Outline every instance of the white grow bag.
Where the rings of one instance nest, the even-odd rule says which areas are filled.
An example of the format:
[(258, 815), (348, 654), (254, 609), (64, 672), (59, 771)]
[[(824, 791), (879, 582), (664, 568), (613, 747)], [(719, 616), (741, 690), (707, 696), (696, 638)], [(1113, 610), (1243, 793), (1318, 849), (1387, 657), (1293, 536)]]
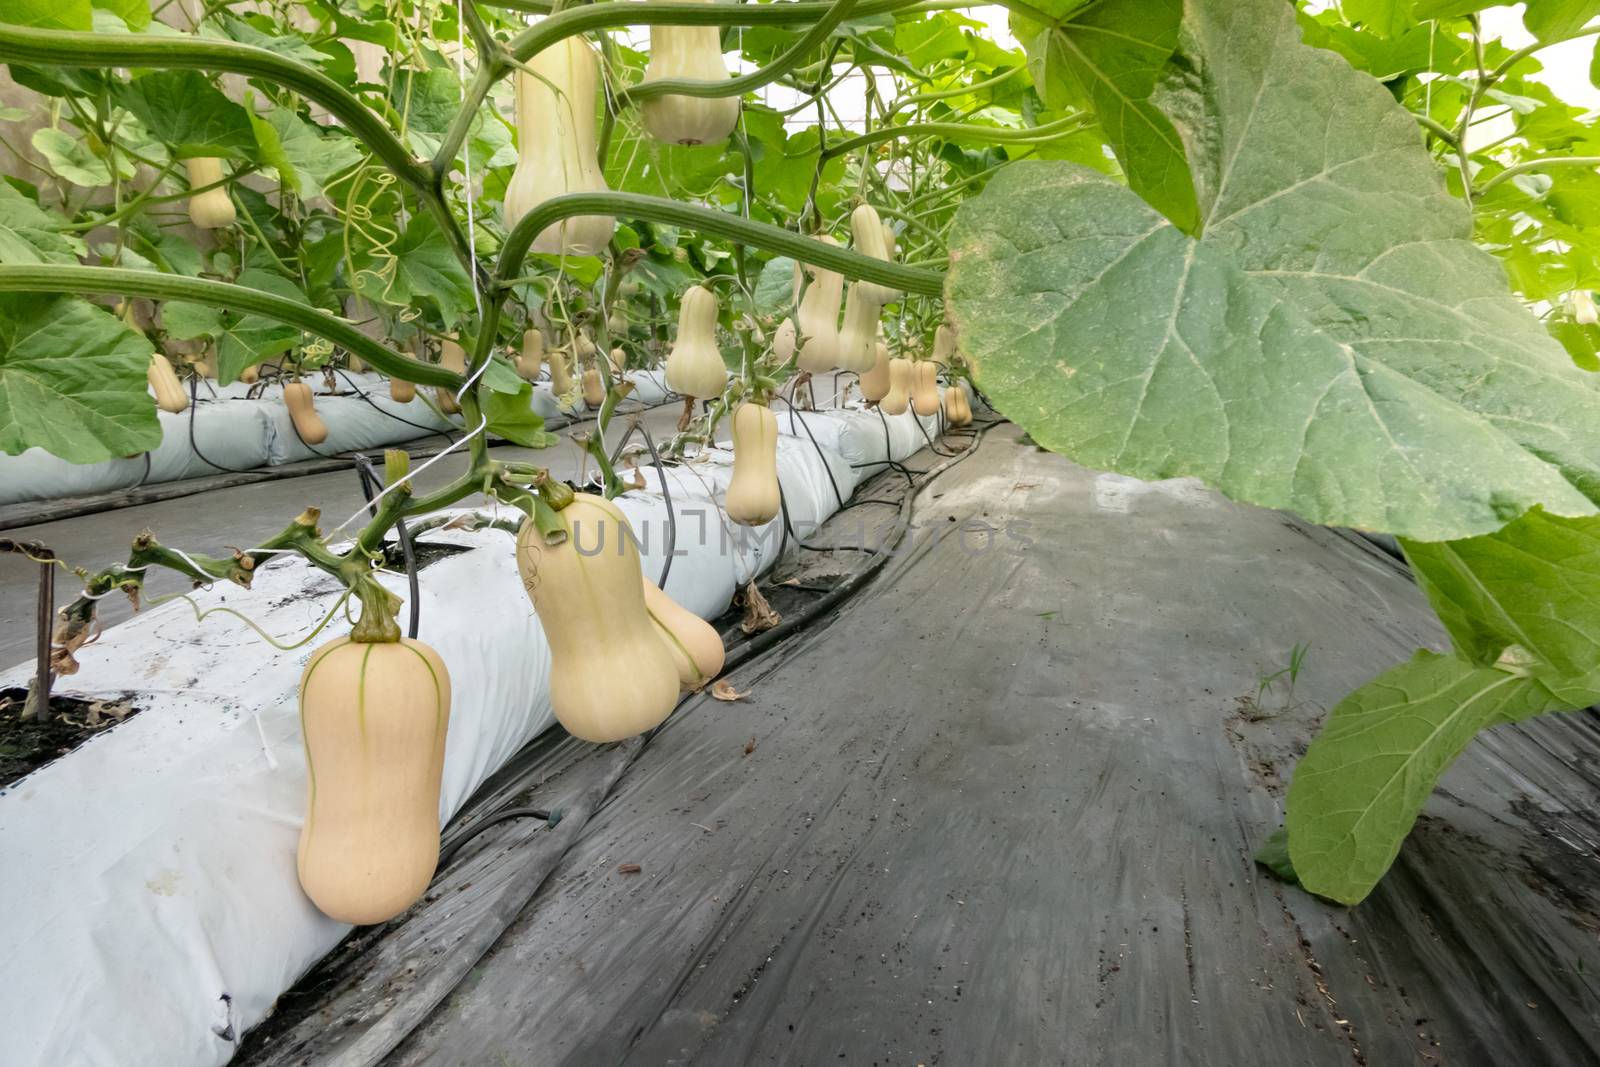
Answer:
[[(83, 669), (60, 683), (58, 691), (87, 697), (126, 696), (144, 711), (0, 793), (0, 954), (25, 993), (0, 999), (0, 1036), (6, 1067), (181, 1067), (226, 1063), (244, 1032), (267, 1016), (277, 996), (341, 940), (350, 927), (322, 916), (299, 889), (295, 859), (305, 800), (305, 766), (297, 710), (298, 679), (313, 649), (348, 629), (342, 618), (301, 649), (279, 653), (229, 615), (198, 623), (188, 603), (173, 601), (114, 628), (79, 653)], [(489, 530), (429, 532), (425, 538), (471, 549), (431, 564), (422, 575), (420, 638), (436, 648), (452, 671), (453, 693), (440, 811), (446, 821), (496, 769), (553, 721), (548, 698), (549, 646), (518, 578), (510, 534)], [(688, 535), (696, 508), (712, 514), (730, 475), (726, 455), (711, 449), (703, 462), (667, 470), (679, 531), (666, 588), (684, 606), (707, 618), (725, 611), (736, 586), (773, 563), (778, 537), (755, 535), (755, 550)], [(779, 466), (786, 502), (796, 523), (818, 523), (838, 507), (825, 470), (853, 471), (838, 452), (882, 459), (884, 428), (875, 413), (843, 411), (807, 415), (824, 453), (780, 416)], [(287, 557), (261, 567), (250, 590), (219, 586), (193, 595), (203, 609), (226, 603), (281, 638), (301, 639), (336, 601), (333, 580)], [(618, 499), (642, 541), (645, 573), (657, 579), (666, 560), (667, 510), (654, 469), (646, 469), (647, 488)], [(27, 685), (29, 664), (0, 674), (0, 685)]]

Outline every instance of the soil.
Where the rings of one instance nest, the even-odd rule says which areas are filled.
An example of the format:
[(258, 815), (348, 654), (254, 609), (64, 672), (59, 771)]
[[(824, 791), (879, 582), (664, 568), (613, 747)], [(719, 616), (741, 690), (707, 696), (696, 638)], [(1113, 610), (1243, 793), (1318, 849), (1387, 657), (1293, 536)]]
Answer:
[(93, 737), (104, 732), (143, 709), (132, 703), (132, 692), (110, 699), (92, 701), (58, 694), (52, 697), (48, 714), (26, 723), (21, 717), (28, 692), (23, 687), (0, 688), (0, 790), (35, 770), (72, 751)]

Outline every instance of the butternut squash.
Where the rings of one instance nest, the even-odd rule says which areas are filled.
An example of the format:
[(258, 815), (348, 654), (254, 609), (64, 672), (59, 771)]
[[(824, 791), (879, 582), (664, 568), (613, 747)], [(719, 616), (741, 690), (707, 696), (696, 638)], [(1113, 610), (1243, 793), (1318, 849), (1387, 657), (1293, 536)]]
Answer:
[(796, 327), (791, 319), (785, 317), (774, 331), (772, 351), (777, 363), (781, 366), (788, 363), (793, 356), (796, 348)]
[[(594, 50), (581, 36), (570, 36), (545, 48), (514, 74), (519, 158), (503, 200), (504, 220), (508, 229), (539, 204), (555, 196), (571, 193), (609, 191), (597, 160), (596, 114), (599, 67)], [(611, 216), (577, 216), (549, 226), (534, 239), (532, 251), (545, 254), (598, 255), (604, 251), (614, 231), (615, 221)]]
[(325, 424), (316, 410), (310, 387), (302, 382), (295, 381), (284, 385), (283, 398), (296, 432), (305, 444), (314, 446), (326, 440), (328, 432)]
[[(466, 373), (466, 361), (464, 349), (454, 337), (442, 338), (439, 364), (443, 367), (461, 374)], [(458, 414), (461, 409), (452, 389), (441, 386), (434, 389), (437, 404), (442, 412), (447, 415)]]
[(426, 644), (408, 639), (386, 643), (358, 643), (344, 636), (324, 645), (313, 654), (302, 675), (299, 698), (308, 783), (307, 813), (299, 839), (297, 864), (300, 883), (314, 904), (331, 918), (358, 925), (381, 923), (405, 910), (423, 895), (437, 866), (439, 843), (439, 797), (451, 698), (449, 674), (440, 656)]
[(605, 397), (605, 385), (598, 368), (590, 367), (582, 373), (582, 393), (585, 404), (592, 409), (599, 409), (603, 404)]
[(955, 331), (946, 324), (942, 324), (936, 329), (932, 352), (930, 357), (931, 361), (942, 366), (948, 367), (956, 353)]
[(665, 377), (668, 388), (684, 396), (708, 399), (720, 396), (727, 386), (727, 368), (716, 342), (717, 302), (713, 293), (701, 286), (691, 286), (684, 292), (681, 302), (677, 337), (667, 359)]
[(619, 376), (623, 374), (626, 368), (627, 356), (625, 350), (620, 347), (615, 347), (611, 350), (609, 361), (612, 371), (615, 376)]
[(908, 409), (913, 378), (911, 361), (903, 358), (894, 358), (889, 361), (890, 388), (879, 403), (880, 410), (887, 415), (901, 415)]
[(389, 382), (389, 391), (391, 399), (399, 403), (405, 404), (413, 401), (416, 395), (416, 387), (414, 383), (396, 378), (391, 378)]
[[(839, 365), (839, 314), (844, 282), (842, 274), (807, 264), (806, 269), (811, 278), (797, 309), (798, 327), (803, 339), (798, 364), (802, 371), (816, 374), (829, 372)], [(831, 236), (823, 235), (817, 239), (828, 244), (838, 244)]]
[(153, 352), (147, 370), (147, 382), (154, 396), (159, 409), (171, 413), (181, 413), (188, 408), (189, 398), (169, 361), (160, 352)]
[(874, 366), (860, 376), (860, 386), (863, 398), (869, 402), (881, 402), (890, 390), (890, 359), (887, 345), (881, 340), (875, 343), (875, 359)]
[(551, 350), (548, 356), (548, 364), (550, 372), (552, 392), (558, 397), (568, 396), (573, 390), (574, 384), (570, 366), (568, 353), (563, 349)]
[[(218, 185), (190, 197), (188, 207), (189, 216), (194, 225), (203, 229), (215, 229), (232, 225), (236, 220), (236, 210), (225, 187)], [(190, 189), (214, 185), (224, 179), (220, 159), (213, 157), (196, 157), (184, 161)]]
[(911, 396), (913, 409), (918, 416), (927, 417), (939, 413), (941, 406), (940, 392), (937, 380), (938, 365), (930, 361), (918, 361), (912, 362), (912, 375)]
[(871, 370), (876, 358), (875, 346), (881, 308), (872, 298), (865, 282), (850, 283), (846, 299), (844, 320), (839, 336), (837, 364), (841, 369), (863, 373)]
[(238, 381), (247, 385), (255, 384), (259, 379), (259, 367), (256, 363), (243, 368), (238, 376)]
[(550, 695), (555, 717), (576, 737), (598, 743), (617, 741), (653, 728), (666, 719), (677, 703), (680, 675), (666, 644), (657, 634), (646, 609), (640, 558), (625, 517), (615, 504), (597, 495), (580, 493), (558, 514), (569, 536), (560, 545), (547, 545), (530, 519), (524, 524), (517, 540), (517, 567), (542, 625), (551, 651)]
[(959, 427), (971, 424), (972, 414), (965, 387), (957, 380), (948, 385), (944, 393), (944, 409), (947, 422), (953, 427)]
[[(886, 229), (877, 212), (870, 204), (860, 204), (853, 213), (851, 221), (855, 250), (865, 255), (888, 262), (893, 260), (892, 240), (886, 243), (885, 236)], [(856, 283), (861, 289), (863, 294), (880, 307), (900, 298), (901, 291), (876, 283), (862, 281)]]
[(522, 379), (531, 383), (538, 379), (544, 356), (544, 342), (542, 333), (536, 327), (525, 330), (522, 340), (521, 350), (516, 360), (515, 369)]
[(616, 308), (607, 319), (607, 329), (613, 340), (624, 338), (628, 332), (629, 322), (627, 317), (620, 308)]
[[(669, 144), (698, 145), (725, 140), (738, 122), (740, 104), (737, 96), (702, 98), (668, 94), (649, 98), (641, 106), (643, 124), (652, 137)], [(713, 26), (682, 26), (654, 25), (650, 27), (649, 59), (642, 84), (671, 79), (689, 79), (699, 81), (727, 81), (729, 75), (722, 56), (720, 29)]]
[(765, 404), (746, 402), (735, 408), (731, 423), (734, 460), (732, 477), (725, 495), (724, 506), (730, 520), (748, 526), (761, 526), (775, 518), (781, 510), (781, 498), (776, 463), (777, 419)]
[(721, 637), (709, 623), (680, 605), (649, 578), (643, 576), (642, 583), (646, 608), (658, 634), (664, 642), (676, 666), (681, 688), (687, 691), (699, 691), (721, 671), (725, 658), (725, 647)]

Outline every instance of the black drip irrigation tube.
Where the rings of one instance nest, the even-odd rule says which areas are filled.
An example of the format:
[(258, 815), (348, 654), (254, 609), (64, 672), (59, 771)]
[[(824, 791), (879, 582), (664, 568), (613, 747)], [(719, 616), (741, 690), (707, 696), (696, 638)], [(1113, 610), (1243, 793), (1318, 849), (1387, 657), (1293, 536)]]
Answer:
[(200, 379), (198, 375), (190, 376), (190, 403), (188, 409), (188, 436), (191, 449), (202, 462), (222, 472), (233, 474), (249, 474), (247, 470), (225, 466), (209, 459), (199, 448), (197, 443), (195, 425), (198, 406), (198, 384)]
[(665, 465), (654, 442), (649, 430), (639, 418), (634, 420), (611, 454), (610, 461), (614, 467), (625, 446), (636, 432), (643, 437), (659, 479), (668, 520), (664, 562), (657, 586), (664, 591), (671, 567), (676, 541), (676, 519), (672, 504)]
[(458, 440), (447, 431), (422, 425), (386, 410), (373, 401), (370, 394), (357, 383), (353, 381), (343, 369), (336, 369), (335, 372), (353, 392), (357, 396), (379, 413), (403, 424), (423, 431), (423, 439), (435, 435), (444, 437), (448, 444), (454, 445)]
[[(409, 594), (409, 612), (407, 636), (412, 639), (417, 638), (420, 619), (420, 605), (419, 586), (414, 551), (414, 545), (403, 518), (397, 519), (396, 532), (405, 567)], [(374, 500), (383, 487), (371, 461), (365, 454), (357, 453), (354, 460), (363, 495), (368, 505), (368, 512), (376, 517), (377, 507)]]

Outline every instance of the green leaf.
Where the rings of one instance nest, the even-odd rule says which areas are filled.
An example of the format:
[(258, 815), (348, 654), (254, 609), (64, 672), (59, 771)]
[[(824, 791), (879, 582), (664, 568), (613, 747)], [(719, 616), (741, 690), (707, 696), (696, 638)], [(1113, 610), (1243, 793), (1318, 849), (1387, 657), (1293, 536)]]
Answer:
[(90, 152), (86, 145), (63, 130), (47, 127), (35, 131), (31, 138), (32, 147), (43, 156), (53, 172), (73, 184), (85, 188), (96, 188), (110, 185), (112, 180), (108, 164)]
[(72, 463), (91, 463), (142, 453), (158, 446), (162, 436), (147, 388), (146, 373), (153, 350), (147, 338), (105, 311), (79, 298), (30, 294), (0, 294), (0, 451), (13, 455), (36, 446)]
[(150, 73), (136, 78), (120, 89), (117, 101), (140, 119), (153, 136), (171, 146), (175, 158), (214, 157), (253, 159), (257, 145), (248, 113), (225, 96), (200, 71), (170, 70)]
[(1462, 17), (1500, 4), (1504, 0), (1414, 0), (1412, 12), (1414, 18), (1420, 20)]
[(92, 29), (92, 9), (89, 0), (9, 0), (5, 7), (0, 9), (0, 22), (46, 29), (59, 29), (85, 31)]
[(1562, 708), (1547, 689), (1536, 680), (1490, 668), (1476, 667), (1456, 657), (1420, 650), (1411, 660), (1384, 673), (1342, 700), (1294, 770), (1287, 800), (1287, 826), (1292, 867), (1306, 890), (1345, 904), (1356, 904), (1372, 890), (1394, 859), (1441, 774), (1481, 729)]
[(177, 340), (216, 339), (225, 329), (225, 312), (217, 308), (185, 301), (169, 301), (163, 304), (161, 314), (161, 325), (168, 335)]
[(513, 366), (502, 358), (492, 357), (485, 367), (481, 381), (496, 393), (517, 393), (528, 384), (516, 372)]
[(1298, 884), (1299, 880), (1296, 874), (1290, 857), (1288, 832), (1286, 828), (1281, 827), (1270, 835), (1268, 839), (1257, 851), (1254, 856), (1255, 862), (1268, 870), (1277, 878), (1290, 884)]
[(398, 258), (395, 276), (395, 290), (391, 297), (399, 302), (410, 303), (425, 300), (437, 307), (446, 326), (453, 325), (474, 306), (471, 280), (448, 240), (430, 215), (420, 214), (413, 218), (392, 250)]
[(92, 6), (97, 9), (103, 9), (116, 15), (132, 32), (142, 32), (148, 29), (152, 23), (151, 5), (148, 0), (92, 0)]
[[(258, 315), (228, 313), (225, 317), (223, 330), (217, 337), (217, 376), (220, 384), (227, 384), (235, 380), (246, 367), (289, 351), (301, 338), (301, 330)], [(297, 286), (280, 276), (256, 269), (247, 269), (238, 276), (236, 284), (268, 292), (304, 303), (309, 302)]]
[(1177, 45), (1183, 16), (1183, 0), (1107, 0), (1045, 29), (1027, 45), (1036, 70), (1035, 78), (1052, 108), (1075, 103), (1091, 106), (1134, 191), (1186, 232), (1195, 232), (1198, 214), (1193, 183), (1185, 163), (1185, 146), (1173, 124), (1152, 98)]
[[(217, 377), (220, 384), (230, 384), (246, 367), (289, 351), (301, 338), (301, 330), (263, 316), (239, 313), (183, 301), (170, 301), (162, 306), (162, 326), (172, 336), (181, 340), (209, 339), (217, 343)], [(303, 303), (309, 303), (297, 286), (278, 275), (257, 269), (245, 269), (235, 284), (267, 292)]]
[(1600, 518), (1567, 519), (1534, 510), (1491, 535), (1440, 543), (1402, 542), (1414, 574), (1448, 631), (1458, 655), (1481, 667), (1495, 663), (1511, 647), (1516, 662), (1548, 666), (1557, 677), (1580, 677), (1600, 665), (1600, 623), (1593, 606), (1600, 603)]
[(59, 221), (9, 185), (0, 183), (0, 263), (9, 264), (50, 263), (75, 263), (83, 250), (81, 241), (66, 236), (58, 230)]
[(1600, 0), (1527, 0), (1524, 11), (1523, 22), (1526, 29), (1541, 41), (1559, 40), (1569, 37), (1600, 14)]
[(1385, 530), (1425, 541), (1487, 534), (1535, 505), (1568, 516), (1595, 514), (1600, 491), (1600, 384), (1581, 371), (1508, 290), (1497, 262), (1471, 244), (1469, 212), (1443, 190), (1413, 120), (1378, 83), (1298, 41), (1291, 10), (1273, 0), (1214, 1), (1193, 7), (1189, 63), (1205, 73), (1188, 95), (1172, 95), (1189, 135), (1205, 237), (1192, 240), (1122, 187), (1098, 174), (1066, 164), (1026, 161), (1009, 166), (955, 216), (947, 296), (982, 389), (1041, 444), (1094, 467), (1148, 479), (1196, 475), (1238, 500), (1295, 511), (1315, 522)]
[(262, 161), (276, 169), (283, 184), (305, 199), (314, 199), (323, 195), (325, 187), (333, 178), (359, 163), (363, 152), (352, 139), (340, 133), (323, 130), (283, 107), (274, 107), (264, 115), (248, 112)]
[(486, 404), (487, 432), (492, 435), (528, 448), (545, 448), (557, 442), (559, 438), (543, 429), (543, 419), (532, 408), (532, 387), (524, 381), (516, 393), (492, 391)]
[(794, 260), (788, 257), (775, 257), (764, 265), (758, 278), (754, 294), (757, 311), (762, 314), (775, 314), (787, 311), (794, 304)]

